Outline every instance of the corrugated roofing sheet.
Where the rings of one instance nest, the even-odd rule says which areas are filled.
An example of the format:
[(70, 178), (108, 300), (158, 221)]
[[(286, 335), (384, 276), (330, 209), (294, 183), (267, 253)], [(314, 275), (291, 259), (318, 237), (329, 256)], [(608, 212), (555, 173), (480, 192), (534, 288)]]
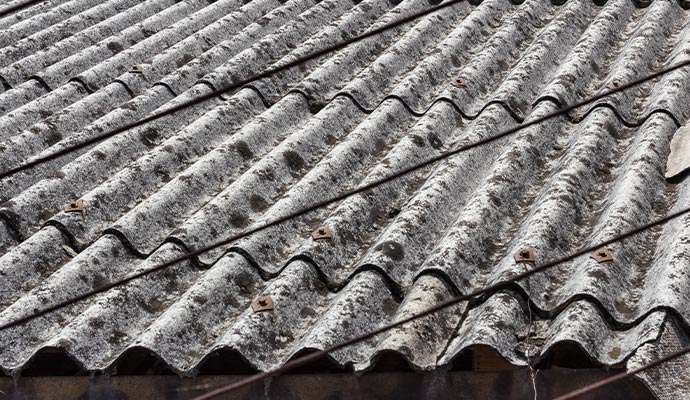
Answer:
[[(644, 9), (627, 0), (612, 0), (601, 6), (584, 0), (557, 5), (537, 0), (515, 5), (503, 0), (486, 0), (477, 5), (461, 4), (139, 128), (0, 182), (0, 322), (5, 322), (170, 259), (446, 151), (480, 139), (690, 57), (690, 14), (673, 1), (656, 1)], [(663, 180), (670, 141), (690, 115), (690, 73), (680, 69), (653, 82), (599, 101), (594, 105), (457, 156), (376, 189), (247, 238), (95, 298), (10, 329), (0, 336), (0, 365), (7, 374), (21, 372), (42, 349), (60, 347), (86, 371), (112, 370), (133, 351), (148, 350), (178, 374), (193, 374), (217, 354), (234, 350), (253, 369), (268, 370), (309, 349), (320, 349), (521, 271), (526, 265), (513, 260), (513, 252), (526, 245), (535, 248), (537, 260), (553, 259), (660, 217), (688, 203), (690, 184)], [(10, 168), (251, 75), (430, 6), (426, 0), (286, 0), (150, 0), (50, 1), (0, 20), (0, 169)], [(637, 350), (668, 348), (660, 338), (671, 324), (681, 337), (690, 328), (689, 217), (612, 246), (615, 263), (600, 264), (586, 256), (467, 305), (463, 304), (333, 355), (333, 362), (366, 371), (384, 354), (400, 354), (415, 370), (448, 366), (465, 350), (482, 344), (493, 348), (510, 363), (521, 366), (563, 344), (575, 344), (599, 365), (618, 365), (641, 355)], [(273, 297), (275, 311), (253, 314), (249, 303), (262, 293)], [(322, 224), (333, 230), (333, 241), (314, 241), (309, 233)], [(63, 207), (78, 198), (84, 201), (85, 213), (65, 213)], [(79, 253), (73, 258), (63, 245)]]

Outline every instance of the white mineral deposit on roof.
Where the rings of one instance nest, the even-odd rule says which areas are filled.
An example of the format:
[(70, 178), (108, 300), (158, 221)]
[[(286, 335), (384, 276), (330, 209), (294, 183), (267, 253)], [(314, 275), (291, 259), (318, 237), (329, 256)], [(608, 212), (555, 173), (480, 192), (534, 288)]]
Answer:
[(670, 153), (667, 160), (665, 177), (668, 179), (673, 179), (682, 175), (690, 169), (690, 125), (686, 125), (677, 129), (670, 144)]

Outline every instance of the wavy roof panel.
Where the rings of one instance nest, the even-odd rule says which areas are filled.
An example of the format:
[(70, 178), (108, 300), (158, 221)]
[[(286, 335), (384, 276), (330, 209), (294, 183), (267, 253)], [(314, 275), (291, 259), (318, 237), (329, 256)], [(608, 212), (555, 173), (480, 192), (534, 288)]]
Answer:
[[(477, 5), (462, 3), (247, 86), (0, 181), (0, 322), (6, 322), (186, 253), (447, 151), (489, 136), (673, 64), (690, 59), (690, 15), (675, 2), (655, 1), (645, 7), (627, 0), (611, 0), (602, 5), (583, 0), (558, 5), (536, 0), (517, 5), (501, 0), (486, 0)], [(554, 259), (683, 208), (690, 196), (687, 181), (667, 182), (663, 176), (673, 134), (690, 118), (690, 73), (684, 69), (451, 158), (334, 205), (258, 233), (92, 299), (12, 328), (0, 336), (0, 367), (7, 373), (18, 373), (45, 349), (61, 349), (86, 371), (117, 370), (118, 363), (134, 351), (148, 352), (179, 374), (194, 374), (215, 355), (232, 352), (251, 370), (268, 370), (304, 352), (322, 348), (523, 271), (527, 264), (514, 262), (513, 253), (524, 246), (534, 247), (538, 261)], [(0, 20), (0, 169), (10, 168), (145, 116), (429, 7), (427, 0), (345, 0), (91, 1), (49, 1)], [(372, 369), (380, 357), (395, 355), (417, 370), (451, 365), (465, 350), (487, 345), (512, 364), (522, 366), (565, 345), (574, 345), (598, 365), (621, 365), (669, 347), (690, 328), (687, 245), (690, 219), (683, 218), (611, 246), (615, 262), (601, 264), (585, 256), (513, 286), (332, 355), (331, 362), (343, 368)], [(275, 311), (255, 314), (249, 304), (262, 293), (272, 295)], [(311, 231), (324, 224), (334, 232), (332, 241), (313, 241)], [(64, 205), (81, 198), (85, 213), (64, 213)], [(654, 378), (647, 383), (665, 394), (674, 384)]]

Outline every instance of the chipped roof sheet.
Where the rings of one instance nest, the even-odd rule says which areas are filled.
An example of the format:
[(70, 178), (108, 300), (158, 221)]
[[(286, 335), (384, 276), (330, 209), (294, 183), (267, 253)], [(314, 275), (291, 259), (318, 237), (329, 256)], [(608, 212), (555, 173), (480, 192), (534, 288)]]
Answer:
[[(690, 15), (675, 2), (656, 1), (644, 9), (626, 0), (611, 0), (602, 6), (583, 0), (556, 5), (536, 0), (517, 5), (501, 0), (487, 0), (478, 5), (462, 3), (285, 72), (117, 136), (0, 182), (0, 322), (5, 322), (160, 263), (446, 151), (483, 138), (690, 57)], [(252, 370), (271, 369), (310, 349), (320, 349), (512, 275), (526, 266), (513, 260), (513, 252), (528, 245), (539, 260), (553, 259), (660, 217), (688, 203), (690, 184), (663, 180), (672, 137), (690, 116), (690, 73), (680, 69), (657, 80), (457, 156), (368, 192), (209, 252), (193, 260), (9, 330), (0, 335), (0, 366), (7, 374), (21, 372), (42, 349), (61, 348), (86, 371), (117, 370), (118, 362), (135, 350), (149, 351), (179, 374), (193, 375), (216, 354), (234, 350)], [(93, 1), (50, 1), (0, 20), (0, 169), (9, 168), (192, 98), (428, 7), (427, 0), (321, 0), (201, 0)], [(611, 246), (615, 262), (600, 264), (586, 256), (474, 302), (457, 306), (332, 355), (332, 363), (367, 371), (384, 354), (397, 354), (417, 370), (444, 367), (473, 346), (487, 345), (518, 367), (564, 344), (574, 344), (596, 363), (607, 366), (623, 364), (642, 347), (656, 346), (669, 320), (685, 331), (689, 327), (688, 218), (684, 218)], [(261, 294), (273, 297), (274, 311), (254, 314), (249, 304)], [(333, 240), (314, 241), (309, 233), (321, 225), (332, 229)], [(64, 212), (64, 206), (81, 198), (85, 212)]]

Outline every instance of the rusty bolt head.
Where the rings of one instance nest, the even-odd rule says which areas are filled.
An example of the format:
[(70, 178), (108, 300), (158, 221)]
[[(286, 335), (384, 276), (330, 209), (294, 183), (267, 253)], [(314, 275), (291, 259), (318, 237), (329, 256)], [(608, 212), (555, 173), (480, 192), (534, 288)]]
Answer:
[(451, 85), (457, 88), (464, 87), (466, 86), (466, 82), (464, 78), (462, 77), (457, 77), (451, 81)]
[(526, 248), (523, 248), (519, 250), (514, 254), (514, 258), (515, 262), (519, 263), (522, 262), (535, 262), (536, 260), (535, 256), (534, 249), (530, 247)]
[(271, 297), (267, 295), (268, 296), (262, 296), (257, 298), (251, 305), (252, 309), (255, 313), (263, 311), (269, 311), (274, 309), (273, 302)]
[(599, 263), (601, 263), (613, 261), (613, 255), (611, 251), (604, 247), (596, 250), (589, 256)]
[(67, 212), (83, 212), (84, 210), (83, 201), (81, 200), (77, 200), (70, 203), (64, 207), (64, 211)]
[(331, 230), (327, 226), (323, 226), (318, 228), (312, 232), (312, 238), (315, 240), (320, 240), (331, 239), (333, 238), (333, 234)]
[(615, 89), (616, 89), (623, 85), (622, 84), (619, 80), (615, 79), (607, 85), (607, 88), (612, 90)]
[(130, 68), (129, 72), (132, 73), (143, 73), (143, 67), (140, 65), (134, 65)]

